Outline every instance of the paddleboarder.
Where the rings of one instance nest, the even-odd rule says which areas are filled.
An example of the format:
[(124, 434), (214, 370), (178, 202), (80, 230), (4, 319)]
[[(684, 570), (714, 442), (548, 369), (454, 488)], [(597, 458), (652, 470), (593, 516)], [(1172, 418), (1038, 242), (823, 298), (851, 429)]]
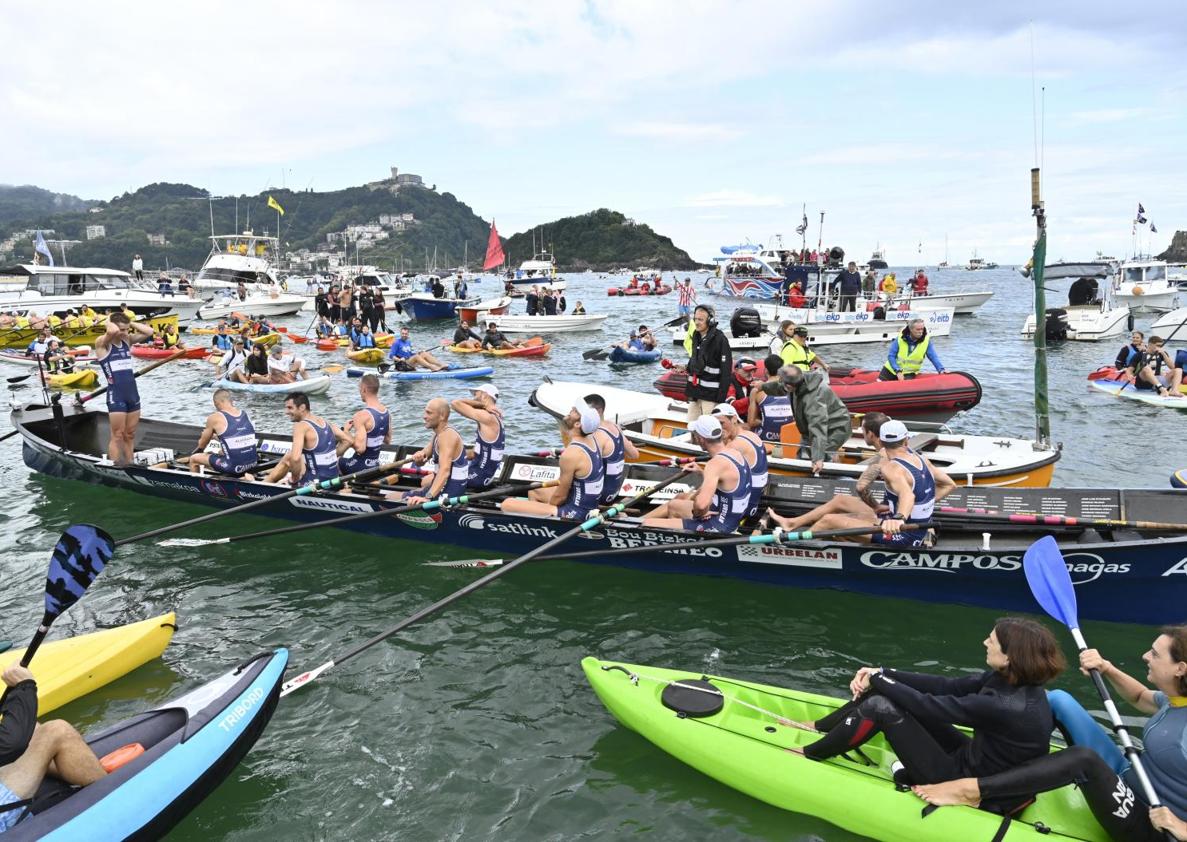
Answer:
[(476, 423), (477, 429), (476, 447), (468, 453), (469, 469), (466, 487), (470, 489), (483, 489), (492, 485), (502, 465), (505, 446), (505, 434), (501, 409), (496, 405), (499, 394), (497, 386), (490, 384), (482, 384), (471, 389), (472, 397), (454, 399), (450, 405), (451, 410)]
[[(231, 393), (226, 389), (215, 389), (212, 399), (215, 410), (208, 416), (194, 453), (183, 461), (188, 462), (190, 473), (198, 473), (202, 465), (219, 473), (237, 477), (253, 478), (248, 472), (258, 464), (258, 446), (255, 428), (246, 411), (239, 408), (234, 404)], [(222, 450), (214, 454), (205, 452), (206, 447), (216, 437)]]
[[(340, 474), (347, 475), (378, 466), (381, 446), (391, 443), (391, 419), (389, 410), (379, 399), (379, 377), (369, 372), (359, 380), (358, 392), (364, 404), (340, 429), (331, 425), (334, 433)], [(355, 453), (348, 457), (343, 454), (351, 447)]]
[(410, 338), (410, 330), (406, 327), (402, 327), (398, 338), (393, 341), (387, 356), (398, 370), (411, 371), (421, 367), (427, 368), (431, 371), (440, 371), (448, 368), (428, 351), (417, 352), (413, 347)]

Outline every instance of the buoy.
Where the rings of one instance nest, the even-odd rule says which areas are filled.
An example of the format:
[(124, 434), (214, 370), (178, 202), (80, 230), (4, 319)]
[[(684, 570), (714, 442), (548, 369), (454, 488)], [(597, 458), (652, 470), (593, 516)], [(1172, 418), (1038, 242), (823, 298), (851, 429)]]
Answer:
[(1136, 296), (1140, 296), (1144, 294), (1144, 289), (1140, 286), (1134, 286), (1132, 290), (1132, 294)]
[(1170, 478), (1170, 483), (1173, 488), (1180, 489), (1187, 489), (1187, 469), (1180, 469), (1172, 474)]
[(113, 772), (132, 760), (145, 753), (145, 747), (139, 743), (131, 743), (116, 749), (104, 756), (100, 761), (102, 768), (109, 774)]

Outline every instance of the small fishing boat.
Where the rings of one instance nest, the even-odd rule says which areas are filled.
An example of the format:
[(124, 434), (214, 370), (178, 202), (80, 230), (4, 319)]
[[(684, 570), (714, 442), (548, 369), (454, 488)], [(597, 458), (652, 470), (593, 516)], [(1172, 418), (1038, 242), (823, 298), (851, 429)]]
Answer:
[(1165, 261), (1153, 260), (1133, 260), (1122, 263), (1114, 282), (1114, 296), (1118, 303), (1128, 306), (1134, 313), (1167, 312), (1175, 309), (1178, 292), (1178, 284), (1167, 279), (1167, 265)]
[(502, 315), (508, 313), (513, 299), (507, 295), (481, 301), (471, 306), (461, 306), (456, 309), (460, 319), (468, 322), (472, 325), (478, 324), (491, 315)]
[(308, 301), (304, 296), (282, 292), (278, 289), (273, 289), (267, 292), (252, 292), (244, 299), (232, 296), (214, 300), (202, 306), (198, 313), (198, 318), (205, 320), (218, 320), (237, 312), (252, 316), (261, 316), (276, 317), (297, 314)]
[[(1109, 337), (1118, 336), (1133, 328), (1133, 315), (1128, 307), (1114, 300), (1111, 285), (1101, 290), (1096, 278), (1081, 277), (1072, 284), (1068, 293), (1068, 303), (1065, 307), (1047, 308), (1044, 314), (1044, 329), (1047, 340), (1098, 341)], [(1027, 316), (1022, 329), (1022, 336), (1029, 338), (1034, 336), (1036, 318), (1033, 313)]]
[(279, 384), (263, 383), (246, 383), (224, 379), (218, 379), (211, 385), (216, 389), (222, 388), (232, 391), (271, 395), (285, 395), (296, 392), (309, 395), (316, 394), (323, 394), (329, 390), (331, 383), (331, 376), (323, 374), (292, 382)]
[(1149, 333), (1152, 335), (1157, 334), (1167, 341), (1187, 342), (1187, 307), (1181, 307), (1160, 316), (1151, 326)]

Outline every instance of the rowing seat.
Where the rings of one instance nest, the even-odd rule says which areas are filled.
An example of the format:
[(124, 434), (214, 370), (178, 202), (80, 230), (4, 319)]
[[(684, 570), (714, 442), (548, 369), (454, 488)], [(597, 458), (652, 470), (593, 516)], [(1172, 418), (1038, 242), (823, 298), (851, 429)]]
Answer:
[(924, 433), (912, 437), (908, 443), (908, 447), (915, 452), (921, 452), (935, 447), (939, 440), (939, 435), (930, 433)]

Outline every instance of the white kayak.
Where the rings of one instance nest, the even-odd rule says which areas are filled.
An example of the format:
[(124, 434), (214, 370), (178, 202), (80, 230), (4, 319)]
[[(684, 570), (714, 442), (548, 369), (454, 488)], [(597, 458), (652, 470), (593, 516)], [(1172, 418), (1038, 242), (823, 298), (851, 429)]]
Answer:
[(212, 385), (215, 389), (224, 388), (233, 391), (267, 394), (284, 395), (295, 392), (307, 394), (322, 394), (329, 390), (331, 379), (329, 375), (320, 375), (291, 383), (277, 384), (249, 384), (223, 379), (216, 380)]

